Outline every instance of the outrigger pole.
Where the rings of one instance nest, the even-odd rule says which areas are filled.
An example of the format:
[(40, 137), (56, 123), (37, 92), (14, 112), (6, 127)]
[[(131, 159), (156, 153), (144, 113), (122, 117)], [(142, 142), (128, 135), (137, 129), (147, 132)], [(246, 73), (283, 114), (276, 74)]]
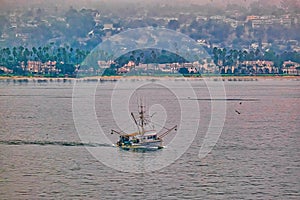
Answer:
[(135, 118), (134, 114), (131, 112), (131, 115), (138, 129), (138, 130), (140, 134), (140, 130), (137, 120)]
[(158, 138), (161, 139), (167, 135), (173, 130), (177, 131), (177, 125), (175, 125), (175, 126), (169, 129), (165, 132), (161, 134)]
[(123, 136), (121, 132), (111, 129), (111, 134), (117, 133), (118, 135)]

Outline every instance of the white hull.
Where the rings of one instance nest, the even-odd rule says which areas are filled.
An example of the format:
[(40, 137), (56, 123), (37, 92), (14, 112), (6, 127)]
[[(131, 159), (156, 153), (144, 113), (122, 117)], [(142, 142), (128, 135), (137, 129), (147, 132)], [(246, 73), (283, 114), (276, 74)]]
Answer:
[(137, 149), (144, 150), (152, 150), (159, 149), (163, 148), (162, 141), (158, 140), (156, 141), (147, 142), (135, 143), (127, 144), (121, 143), (123, 144), (118, 144), (116, 145), (120, 147), (120, 148), (129, 150), (131, 149), (135, 150), (133, 149), (139, 150)]

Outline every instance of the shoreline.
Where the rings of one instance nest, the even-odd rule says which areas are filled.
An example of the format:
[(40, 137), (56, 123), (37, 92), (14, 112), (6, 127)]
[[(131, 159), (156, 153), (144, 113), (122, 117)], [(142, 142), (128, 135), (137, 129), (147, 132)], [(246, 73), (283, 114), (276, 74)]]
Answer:
[(213, 76), (190, 77), (180, 76), (102, 76), (80, 77), (81, 78), (73, 77), (36, 77), (14, 76), (0, 76), (0, 81), (20, 81), (18, 82), (35, 81), (45, 82), (52, 81), (63, 82), (76, 80), (89, 81), (107, 81), (130, 80), (193, 80), (197, 80), (202, 81), (200, 80), (231, 81), (247, 81), (270, 80), (300, 80), (300, 76), (286, 76), (288, 75), (282, 76), (275, 75), (273, 76), (218, 76)]

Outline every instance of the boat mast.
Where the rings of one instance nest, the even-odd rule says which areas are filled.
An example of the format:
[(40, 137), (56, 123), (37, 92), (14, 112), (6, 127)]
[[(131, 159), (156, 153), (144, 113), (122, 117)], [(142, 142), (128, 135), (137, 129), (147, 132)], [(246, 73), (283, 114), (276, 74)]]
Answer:
[(145, 121), (144, 118), (144, 112), (145, 114), (144, 107), (146, 107), (142, 105), (142, 104), (141, 102), (140, 108), (139, 115), (140, 113), (140, 117), (141, 123), (140, 121), (142, 130), (142, 135), (143, 135), (145, 131), (144, 130)]

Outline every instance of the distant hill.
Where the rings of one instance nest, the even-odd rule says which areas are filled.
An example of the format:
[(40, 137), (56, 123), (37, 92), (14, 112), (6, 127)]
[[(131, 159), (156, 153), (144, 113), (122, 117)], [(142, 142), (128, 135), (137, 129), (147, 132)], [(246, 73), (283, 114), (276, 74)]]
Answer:
[[(57, 6), (61, 8), (69, 8), (70, 6), (75, 7), (87, 7), (97, 4), (101, 5), (103, 3), (111, 6), (124, 3), (137, 3), (142, 4), (140, 3), (152, 4), (154, 3), (174, 5), (178, 5), (183, 4), (181, 5), (193, 4), (197, 4), (201, 5), (211, 3), (215, 5), (220, 7), (225, 6), (229, 3), (233, 3), (247, 6), (253, 2), (258, 0), (63, 0), (65, 1), (57, 0), (0, 0), (0, 9), (3, 10), (17, 8), (41, 7), (45, 7), (44, 8)], [(263, 3), (266, 4), (274, 4), (279, 5), (281, 0), (264, 0)]]

